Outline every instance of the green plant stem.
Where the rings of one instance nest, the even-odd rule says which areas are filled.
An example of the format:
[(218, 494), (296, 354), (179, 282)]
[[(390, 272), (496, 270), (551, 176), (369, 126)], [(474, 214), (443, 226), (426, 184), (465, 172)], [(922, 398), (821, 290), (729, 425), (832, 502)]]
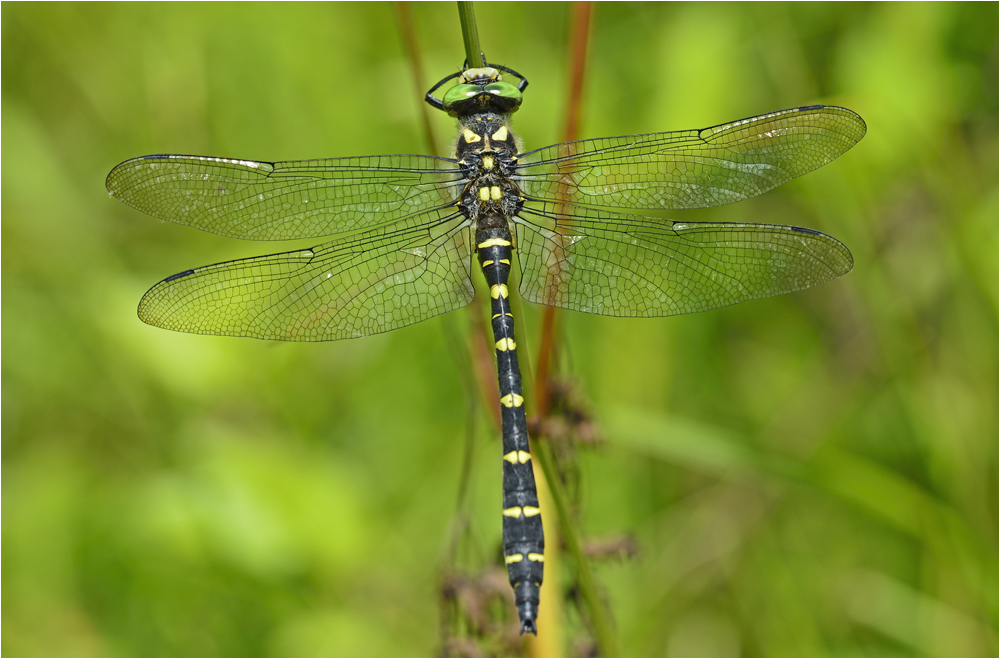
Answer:
[(485, 67), (486, 63), (482, 53), (474, 11), (473, 2), (469, 1), (458, 1), (458, 9), (466, 55), (466, 60), (468, 68), (480, 68)]
[(621, 656), (614, 631), (596, 586), (588, 559), (582, 548), (573, 518), (568, 506), (567, 497), (556, 469), (550, 443), (543, 440), (535, 443), (534, 453), (546, 477), (559, 520), (560, 531), (567, 551), (575, 560), (579, 594), (590, 620), (592, 629), (600, 656), (609, 657)]

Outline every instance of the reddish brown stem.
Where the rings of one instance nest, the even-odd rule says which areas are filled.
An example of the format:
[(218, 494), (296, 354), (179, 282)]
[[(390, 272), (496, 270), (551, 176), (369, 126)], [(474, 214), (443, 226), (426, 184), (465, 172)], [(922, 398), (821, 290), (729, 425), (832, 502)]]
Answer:
[(412, 3), (396, 0), (393, 4), (408, 61), (410, 65), (412, 78), (416, 87), (420, 115), (423, 126), (425, 139), (431, 154), (439, 156), (436, 137), (432, 122), (430, 118), (429, 107), (422, 99), (427, 88), (426, 81), (415, 30), (410, 5)]
[[(569, 56), (570, 82), (566, 108), (566, 116), (562, 142), (577, 140), (580, 120), (580, 113), (587, 47), (593, 3), (588, 1), (573, 3)], [(541, 419), (550, 411), (552, 390), (550, 380), (554, 348), (557, 310), (554, 306), (546, 306), (543, 313), (542, 332), (536, 371), (536, 413)], [(567, 195), (561, 190), (559, 195), (561, 202)]]
[(478, 308), (474, 305), (469, 305), (472, 331), (469, 340), (469, 350), (472, 360), (475, 375), (480, 391), (497, 429), (502, 431), (502, 424), (500, 408), (495, 402), (500, 396), (497, 379), (494, 374), (495, 370), (494, 361), (495, 357), (492, 344), (486, 334), (482, 320), (476, 313), (470, 310)]

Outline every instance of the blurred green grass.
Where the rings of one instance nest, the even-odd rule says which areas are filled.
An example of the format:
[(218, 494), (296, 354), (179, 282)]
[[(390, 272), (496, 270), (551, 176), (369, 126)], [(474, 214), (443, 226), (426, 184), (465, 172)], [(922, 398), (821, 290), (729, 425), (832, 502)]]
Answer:
[[(271, 159), (424, 152), (412, 82), (389, 4), (2, 4), (3, 532), (3, 653), (7, 655), (409, 655), (438, 653), (437, 579), (457, 496), (463, 440), (473, 434), (472, 545), (489, 565), (499, 538), (497, 437), (471, 387), (462, 336), (470, 316), (459, 314), (364, 340), (305, 346), (180, 335), (143, 326), (134, 307), (151, 283), (187, 267), (281, 249), (219, 238), (144, 217), (106, 196), (103, 177), (120, 160), (146, 153), (171, 152)], [(851, 275), (817, 289), (692, 316), (645, 321), (563, 314), (560, 364), (591, 404), (607, 443), (581, 457), (585, 534), (635, 533), (639, 557), (598, 566), (627, 655), (997, 655), (998, 215), (997, 4), (599, 4), (594, 19), (581, 135), (598, 136), (698, 127), (803, 103), (841, 103), (864, 116), (870, 133), (854, 150), (829, 166), (755, 200), (719, 209), (670, 214), (675, 219), (778, 222), (822, 229), (848, 244), (857, 262)], [(521, 70), (532, 81), (515, 122), (530, 149), (557, 141), (566, 94), (566, 4), (478, 4), (482, 44), (490, 60)], [(464, 56), (453, 4), (413, 5), (426, 71), (433, 80), (455, 70)], [(525, 305), (528, 346), (537, 346), (537, 310)], [(452, 124), (434, 116), (443, 136)]]

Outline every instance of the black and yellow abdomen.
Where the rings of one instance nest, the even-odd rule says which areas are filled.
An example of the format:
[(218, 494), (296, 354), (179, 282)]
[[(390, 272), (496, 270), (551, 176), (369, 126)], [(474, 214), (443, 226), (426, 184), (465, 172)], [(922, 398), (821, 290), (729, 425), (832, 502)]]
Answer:
[(502, 426), (503, 484), (502, 532), (504, 556), (523, 633), (536, 633), (544, 557), (544, 536), (530, 453), (522, 384), (508, 286), (513, 256), (512, 220), (522, 209), (523, 199), (517, 186), (510, 177), (516, 166), (518, 151), (515, 136), (508, 126), (508, 115), (487, 108), (459, 117), (461, 127), (455, 155), (468, 182), (459, 204), (461, 211), (473, 222), (477, 254), (490, 291), (492, 323), (496, 352)]
[(488, 109), (460, 117), (461, 127), (455, 154), (468, 181), (459, 205), (461, 210), (474, 224), (477, 254), (490, 291), (492, 323), (496, 352), (502, 426), (503, 484), (502, 532), (504, 556), (523, 633), (535, 633), (543, 574), (544, 536), (531, 459), (521, 377), (508, 286), (513, 256), (513, 242), (510, 229), (512, 218), (520, 212), (523, 202), (519, 189), (511, 179), (518, 153), (515, 137), (507, 124), (508, 116)]
[(508, 282), (512, 259), (512, 241), (510, 231), (504, 227), (477, 229), (476, 240), (478, 257), (490, 291), (492, 326), (495, 342), (502, 423), (503, 469), (503, 549), (510, 582), (514, 590), (515, 602), (521, 622), (521, 631), (535, 633), (543, 571), (544, 551), (544, 536), (531, 459), (522, 385), (509, 297)]

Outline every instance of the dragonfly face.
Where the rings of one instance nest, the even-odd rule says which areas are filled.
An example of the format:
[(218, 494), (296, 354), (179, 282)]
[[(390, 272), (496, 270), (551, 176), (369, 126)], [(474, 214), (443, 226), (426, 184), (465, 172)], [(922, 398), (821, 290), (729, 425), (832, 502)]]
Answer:
[(447, 91), (442, 100), (442, 107), (450, 116), (457, 117), (466, 116), (480, 109), (490, 109), (500, 113), (511, 113), (516, 111), (522, 102), (521, 89), (501, 79), (500, 71), (494, 68), (488, 67), (464, 70), (459, 76), (459, 83)]
[[(532, 468), (508, 286), (511, 268), (520, 268), (520, 296), (531, 302), (611, 316), (648, 317), (692, 313), (811, 287), (848, 273), (854, 261), (838, 240), (811, 229), (770, 224), (676, 222), (604, 209), (686, 209), (716, 206), (751, 198), (832, 161), (864, 137), (866, 126), (857, 113), (834, 106), (802, 106), (701, 129), (584, 140), (522, 152), (508, 122), (521, 103), (527, 80), (506, 67), (491, 65), (448, 76), (426, 94), (428, 103), (458, 118), (459, 132), (453, 157), (386, 155), (304, 161), (265, 162), (182, 155), (148, 155), (123, 162), (108, 174), (106, 189), (128, 205), (157, 217), (234, 238), (269, 240), (333, 236), (316, 247), (184, 270), (154, 285), (139, 302), (142, 321), (177, 331), (282, 340), (315, 341), (354, 338), (397, 329), (467, 305), (475, 294), (470, 280), (474, 254), (489, 285), (503, 427), (503, 541), (505, 558), (523, 632), (534, 632), (544, 560), (544, 539)], [(432, 92), (454, 77), (459, 81), (440, 101)], [(502, 80), (501, 71), (522, 78), (517, 86)]]

